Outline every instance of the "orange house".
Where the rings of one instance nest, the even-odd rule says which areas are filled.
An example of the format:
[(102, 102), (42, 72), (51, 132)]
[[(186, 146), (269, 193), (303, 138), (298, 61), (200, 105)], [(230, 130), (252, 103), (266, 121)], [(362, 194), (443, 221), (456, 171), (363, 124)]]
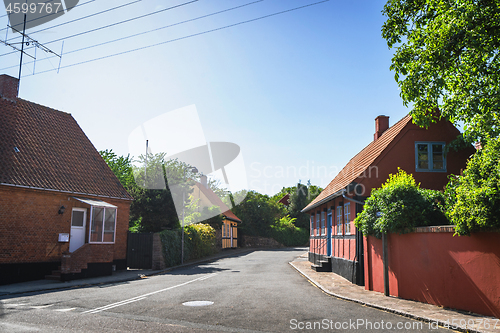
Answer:
[(126, 269), (126, 253), (129, 210), (132, 199), (71, 115), (18, 98), (17, 93), (18, 79), (5, 75), (0, 75), (0, 275), (0, 284), (4, 284), (44, 278), (47, 274), (55, 279), (67, 280), (100, 275), (110, 275), (113, 269)]
[(445, 154), (444, 146), (454, 140), (461, 133), (448, 121), (443, 120), (431, 125), (428, 129), (421, 128), (411, 123), (412, 116), (408, 115), (389, 128), (389, 116), (378, 116), (375, 120), (375, 129), (374, 140), (350, 160), (347, 164), (320, 194), (320, 195), (301, 211), (310, 214), (310, 236), (309, 259), (313, 264), (314, 269), (324, 271), (332, 271), (357, 284), (364, 285), (364, 257), (362, 233), (356, 230), (353, 221), (363, 208), (364, 201), (370, 194), (372, 189), (380, 187), (388, 179), (389, 175), (397, 173), (398, 167), (413, 175), (417, 182), (424, 188), (442, 190), (447, 183), (449, 174), (459, 174), (461, 169), (465, 168), (467, 160), (476, 150), (471, 146), (459, 152), (451, 151)]
[(199, 200), (198, 204), (200, 208), (214, 206), (219, 207), (223, 217), (223, 223), (221, 228), (222, 236), (222, 249), (232, 248), (236, 248), (238, 241), (237, 224), (242, 222), (229, 208), (208, 186), (206, 176), (201, 176), (201, 183), (197, 182), (194, 184), (192, 195), (195, 200)]

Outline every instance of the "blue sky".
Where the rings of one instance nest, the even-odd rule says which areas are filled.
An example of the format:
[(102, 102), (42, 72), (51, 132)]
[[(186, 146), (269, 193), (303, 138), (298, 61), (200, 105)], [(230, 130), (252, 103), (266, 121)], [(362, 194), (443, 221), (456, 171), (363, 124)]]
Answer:
[[(279, 15), (125, 54), (75, 66), (65, 67), (73, 64), (218, 28), (313, 3), (309, 0), (266, 0), (237, 9), (184, 24), (78, 52), (71, 51), (252, 2), (237, 0), (201, 0), (191, 4), (110, 28), (65, 40), (61, 71), (40, 72), (58, 68), (59, 58), (43, 59), (49, 56), (38, 50), (34, 76), (32, 62), (24, 65), (19, 97), (71, 113), (97, 149), (112, 149), (121, 156), (128, 153), (128, 135), (139, 125), (154, 117), (190, 105), (196, 105), (207, 141), (228, 141), (239, 145), (244, 159), (249, 189), (272, 195), (285, 186), (292, 186), (300, 180), (324, 187), (349, 160), (373, 139), (375, 117), (382, 114), (390, 116), (391, 125), (404, 116), (409, 110), (403, 106), (393, 74), (389, 69), (392, 52), (381, 37), (381, 27), (384, 21), (381, 11), (386, 1), (372, 0), (330, 1)], [(80, 5), (61, 17), (26, 32), (43, 43), (186, 2), (145, 0), (86, 19), (36, 33), (37, 30), (73, 20), (124, 4), (129, 1), (97, 0), (88, 2), (83, 0)], [(19, 54), (0, 55), (2, 74), (18, 76), (18, 65)], [(61, 42), (46, 44), (58, 54), (61, 50)], [(12, 51), (6, 46), (0, 46), (0, 54)], [(7, 16), (0, 17), (2, 28), (7, 25)], [(4, 40), (6, 31), (1, 30), (0, 39)]]

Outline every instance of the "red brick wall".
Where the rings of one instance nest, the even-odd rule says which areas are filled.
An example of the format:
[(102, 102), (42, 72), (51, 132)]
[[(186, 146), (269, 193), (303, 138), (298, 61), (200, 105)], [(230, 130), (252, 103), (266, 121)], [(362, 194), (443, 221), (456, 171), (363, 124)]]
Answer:
[[(62, 243), (58, 242), (59, 233), (70, 233), (71, 227), (71, 212), (73, 207), (91, 208), (89, 206), (74, 199), (71, 194), (48, 191), (27, 189), (10, 186), (0, 185), (0, 264), (7, 263), (26, 263), (60, 261), (62, 253), (69, 250), (69, 243)], [(126, 259), (126, 248), (130, 201), (79, 195), (83, 197), (101, 200), (117, 206), (117, 214), (116, 237), (113, 247), (113, 259)], [(58, 214), (58, 210), (62, 205), (66, 208), (64, 214)], [(88, 240), (88, 229), (89, 223), (87, 219), (87, 232), (86, 243)], [(86, 214), (89, 220), (90, 214)]]
[(88, 263), (108, 263), (113, 261), (114, 249), (114, 244), (91, 244), (87, 243), (82, 246), (72, 253), (63, 254), (61, 262), (61, 273), (65, 274), (72, 273), (80, 273), (82, 269), (86, 269)]

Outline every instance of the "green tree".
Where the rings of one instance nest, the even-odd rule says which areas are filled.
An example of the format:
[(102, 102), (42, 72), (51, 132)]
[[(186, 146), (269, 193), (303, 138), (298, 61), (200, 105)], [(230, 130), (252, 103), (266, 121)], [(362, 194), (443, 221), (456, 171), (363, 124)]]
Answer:
[(355, 225), (365, 235), (373, 235), (380, 238), (383, 233), (403, 233), (412, 231), (414, 227), (430, 225), (434, 225), (449, 224), (444, 215), (444, 196), (438, 191), (423, 189), (416, 182), (412, 175), (407, 174), (404, 170), (399, 169), (398, 173), (394, 175), (390, 175), (388, 180), (380, 188), (372, 190), (370, 197), (367, 198), (362, 212), (358, 215), (354, 221)]
[[(260, 236), (269, 237), (270, 226), (274, 223), (274, 221), (286, 215), (286, 210), (283, 206), (272, 200), (269, 196), (253, 191), (248, 191), (243, 201), (232, 209), (232, 212), (242, 220), (241, 229), (244, 234), (254, 236)], [(238, 193), (233, 196), (238, 196)]]
[(500, 228), (500, 138), (490, 140), (482, 150), (478, 151), (469, 162), (462, 176), (451, 176), (451, 179), (446, 188), (445, 193), (447, 204), (447, 215), (452, 223), (456, 225), (455, 233), (459, 235), (467, 235), (475, 231), (495, 229)]
[(382, 13), (388, 18), (382, 29), (382, 34), (390, 48), (396, 47), (391, 66), (401, 91), (401, 96), (405, 105), (411, 104), (413, 121), (420, 126), (426, 126), (440, 118), (448, 119), (456, 124), (463, 122), (465, 131), (464, 135), (467, 142), (495, 137), (500, 133), (500, 58), (499, 54), (500, 38), (500, 5), (498, 0), (388, 0)]

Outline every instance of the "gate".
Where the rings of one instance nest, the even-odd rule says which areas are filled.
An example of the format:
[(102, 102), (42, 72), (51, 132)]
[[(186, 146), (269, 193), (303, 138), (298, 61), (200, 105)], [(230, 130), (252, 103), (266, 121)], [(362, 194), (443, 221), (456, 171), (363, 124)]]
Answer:
[(127, 265), (129, 268), (142, 269), (152, 269), (153, 247), (153, 233), (132, 233), (128, 232), (127, 249)]

